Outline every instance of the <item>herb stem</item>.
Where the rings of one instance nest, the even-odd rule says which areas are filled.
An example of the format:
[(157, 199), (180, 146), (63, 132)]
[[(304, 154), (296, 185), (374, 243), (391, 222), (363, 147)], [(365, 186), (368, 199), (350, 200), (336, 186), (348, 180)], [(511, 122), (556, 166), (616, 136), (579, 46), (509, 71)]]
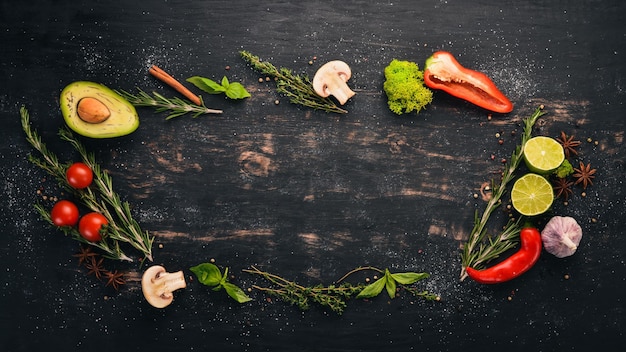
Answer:
[(505, 192), (508, 183), (515, 177), (515, 173), (523, 157), (523, 146), (532, 136), (533, 127), (538, 118), (544, 114), (543, 110), (543, 106), (539, 106), (529, 118), (523, 119), (524, 127), (520, 145), (517, 146), (504, 170), (500, 184), (498, 185), (493, 182), (493, 191), (491, 199), (488, 202), (482, 215), (478, 217), (478, 210), (475, 214), (474, 226), (468, 238), (468, 240), (464, 245), (461, 257), (462, 266), (459, 280), (463, 281), (467, 276), (466, 267), (479, 267), (490, 260), (495, 258), (500, 254), (514, 246), (519, 236), (520, 226), (522, 219), (521, 215), (517, 221), (509, 221), (503, 232), (492, 238), (488, 236), (486, 226), (489, 219), (494, 210), (501, 204), (501, 198)]
[(248, 62), (254, 69), (264, 74), (274, 78), (277, 84), (277, 91), (287, 97), (288, 97), (291, 103), (297, 104), (329, 112), (344, 114), (348, 111), (339, 107), (332, 99), (322, 97), (315, 92), (312, 86), (310, 79), (305, 75), (297, 75), (287, 68), (278, 68), (268, 62), (263, 61), (258, 57), (246, 51), (241, 51), (240, 54), (244, 60)]
[(360, 271), (369, 270), (376, 271), (380, 273), (384, 273), (384, 271), (378, 268), (371, 266), (361, 266), (350, 271), (335, 282), (339, 283), (343, 281), (353, 274)]
[(116, 92), (125, 99), (135, 106), (151, 107), (155, 108), (158, 113), (168, 111), (169, 113), (165, 120), (169, 120), (190, 113), (194, 119), (195, 118), (204, 114), (220, 114), (224, 112), (222, 110), (212, 109), (206, 107), (202, 101), (202, 105), (197, 105), (186, 101), (177, 97), (171, 98), (167, 98), (160, 94), (153, 92), (153, 96), (140, 89), (136, 95), (123, 90), (117, 90)]
[[(139, 224), (133, 219), (129, 203), (122, 201), (119, 195), (114, 192), (112, 179), (106, 171), (101, 170), (100, 166), (95, 160), (94, 153), (88, 153), (84, 147), (67, 128), (62, 128), (59, 132), (61, 139), (69, 142), (78, 151), (86, 165), (90, 167), (94, 175), (93, 186), (80, 190), (75, 189), (68, 184), (65, 173), (70, 164), (61, 164), (55, 154), (50, 151), (42, 141), (40, 137), (30, 126), (30, 117), (26, 108), (22, 106), (20, 110), (22, 126), (28, 142), (43, 156), (42, 160), (29, 155), (29, 160), (49, 173), (69, 192), (81, 200), (86, 207), (93, 211), (101, 213), (107, 218), (108, 224), (102, 241), (95, 243), (84, 240), (80, 241), (102, 249), (109, 258), (132, 261), (119, 247), (119, 242), (125, 242), (143, 253), (145, 259), (152, 261), (152, 246), (154, 238), (147, 233), (141, 230)], [(42, 206), (35, 206), (42, 216), (51, 223), (49, 215)], [(62, 229), (67, 233), (71, 233), (75, 239), (82, 239), (74, 229)]]

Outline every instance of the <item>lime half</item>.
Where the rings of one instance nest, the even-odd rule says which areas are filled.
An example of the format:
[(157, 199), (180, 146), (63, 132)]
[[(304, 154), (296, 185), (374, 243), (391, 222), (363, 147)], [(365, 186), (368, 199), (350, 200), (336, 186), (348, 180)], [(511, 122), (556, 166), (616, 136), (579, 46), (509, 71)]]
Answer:
[(565, 158), (564, 151), (562, 145), (557, 141), (554, 138), (542, 136), (530, 138), (524, 145), (524, 159), (526, 164), (530, 171), (541, 174), (548, 174), (555, 170), (561, 165)]
[(529, 173), (517, 179), (512, 188), (511, 195), (512, 206), (521, 214), (527, 216), (533, 216), (541, 214), (547, 211), (553, 203), (554, 197), (553, 188), (547, 179), (539, 174)]

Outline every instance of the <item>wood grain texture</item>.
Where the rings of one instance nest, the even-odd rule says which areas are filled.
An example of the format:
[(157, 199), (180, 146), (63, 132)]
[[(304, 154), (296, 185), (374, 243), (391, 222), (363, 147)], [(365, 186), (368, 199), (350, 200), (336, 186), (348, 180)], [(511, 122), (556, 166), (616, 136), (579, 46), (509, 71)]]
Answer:
[[(626, 279), (624, 226), (624, 78), (626, 74), (623, 18), (626, 6), (619, 1), (547, 2), (481, 1), (474, 3), (447, 1), (143, 1), (113, 6), (105, 2), (69, 1), (22, 3), (0, 2), (0, 81), (5, 88), (0, 91), (1, 147), (0, 174), (5, 195), (1, 213), (0, 266), (4, 278), (0, 296), (0, 350), (21, 351), (53, 345), (61, 350), (136, 350), (341, 351), (472, 350), (479, 346), (505, 350), (592, 350), (600, 340), (615, 345), (625, 343), (623, 297), (618, 288)], [(111, 262), (108, 267), (126, 271), (127, 283), (119, 293), (90, 276), (76, 262), (77, 243), (45, 225), (32, 208), (32, 203), (53, 204), (48, 197), (64, 197), (55, 183), (26, 159), (31, 152), (19, 125), (19, 106), (26, 105), (45, 143), (65, 161), (79, 156), (56, 135), (63, 122), (57, 105), (61, 88), (75, 80), (94, 80), (115, 89), (156, 91), (169, 97), (177, 94), (146, 73), (153, 63), (180, 79), (196, 75), (242, 82), (253, 96), (239, 103), (203, 94), (207, 106), (225, 110), (220, 116), (180, 117), (169, 121), (149, 108), (137, 108), (142, 123), (135, 133), (121, 138), (83, 141), (114, 179), (114, 188), (129, 202), (141, 226), (155, 236), (155, 264), (187, 272), (188, 286), (165, 311), (153, 309), (142, 298), (139, 283), (145, 265)], [(578, 158), (598, 168), (597, 177), (583, 198), (579, 187), (568, 204), (556, 203), (553, 212), (576, 217), (585, 232), (578, 254), (563, 260), (544, 253), (535, 268), (511, 283), (490, 287), (458, 281), (460, 247), (471, 230), (475, 211), (483, 211), (488, 191), (483, 187), (498, 176), (519, 141), (521, 120), (542, 103), (547, 111), (534, 132), (555, 137), (562, 131), (583, 141)], [(359, 265), (431, 273), (421, 288), (441, 295), (442, 303), (426, 302), (404, 293), (394, 300), (351, 301), (342, 317), (316, 307), (306, 312), (254, 291), (252, 302), (241, 306), (195, 281), (187, 268), (213, 258), (221, 266), (229, 266), (234, 282), (245, 288), (264, 282), (240, 271), (253, 265), (307, 285), (329, 284)], [(432, 104), (420, 114), (399, 117), (388, 111), (382, 86), (384, 67), (394, 58), (414, 61), (421, 65), (434, 50), (451, 50), (463, 65), (487, 73), (516, 106), (508, 115), (492, 114), (437, 91)], [(311, 76), (320, 65), (336, 58), (348, 62), (354, 74), (348, 84), (357, 93), (345, 106), (349, 114), (334, 115), (295, 106), (276, 93), (274, 83), (253, 70), (238, 55), (244, 49), (278, 66)], [(497, 232), (506, 220), (507, 213), (498, 211), (489, 229)]]

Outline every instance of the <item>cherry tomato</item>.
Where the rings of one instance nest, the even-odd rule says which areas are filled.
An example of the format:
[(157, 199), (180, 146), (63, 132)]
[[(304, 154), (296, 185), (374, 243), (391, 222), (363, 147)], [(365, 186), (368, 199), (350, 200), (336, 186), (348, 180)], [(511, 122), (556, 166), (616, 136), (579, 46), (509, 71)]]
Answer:
[(73, 226), (77, 224), (79, 217), (79, 211), (77, 207), (73, 202), (66, 200), (59, 200), (53, 207), (50, 214), (53, 224), (57, 226)]
[(93, 177), (93, 173), (91, 169), (85, 164), (81, 162), (76, 162), (69, 167), (66, 172), (66, 177), (69, 184), (73, 187), (77, 189), (82, 189), (88, 187), (92, 183)]
[(94, 242), (99, 242), (102, 238), (100, 232), (103, 226), (107, 225), (108, 221), (105, 216), (99, 213), (95, 212), (90, 213), (86, 214), (80, 219), (79, 224), (79, 232), (82, 237), (89, 241)]

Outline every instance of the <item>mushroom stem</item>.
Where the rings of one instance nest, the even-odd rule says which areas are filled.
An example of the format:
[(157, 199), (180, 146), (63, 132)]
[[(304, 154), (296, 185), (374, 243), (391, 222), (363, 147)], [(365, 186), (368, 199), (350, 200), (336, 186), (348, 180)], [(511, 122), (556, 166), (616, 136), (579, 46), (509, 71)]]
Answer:
[(337, 76), (333, 76), (327, 84), (328, 84), (325, 90), (331, 95), (335, 97), (341, 105), (344, 105), (351, 97), (355, 95), (355, 92), (351, 90), (345, 81), (338, 74)]
[(173, 298), (172, 292), (178, 289), (187, 287), (183, 271), (169, 273), (161, 266), (156, 265), (147, 269), (142, 278), (142, 290), (145, 298), (151, 305), (157, 308), (164, 308), (172, 302)]
[(157, 289), (156, 293), (161, 297), (167, 298), (172, 297), (172, 292), (178, 289), (186, 287), (186, 282), (184, 276), (183, 271), (178, 271), (173, 273), (160, 273), (151, 281), (156, 285)]

